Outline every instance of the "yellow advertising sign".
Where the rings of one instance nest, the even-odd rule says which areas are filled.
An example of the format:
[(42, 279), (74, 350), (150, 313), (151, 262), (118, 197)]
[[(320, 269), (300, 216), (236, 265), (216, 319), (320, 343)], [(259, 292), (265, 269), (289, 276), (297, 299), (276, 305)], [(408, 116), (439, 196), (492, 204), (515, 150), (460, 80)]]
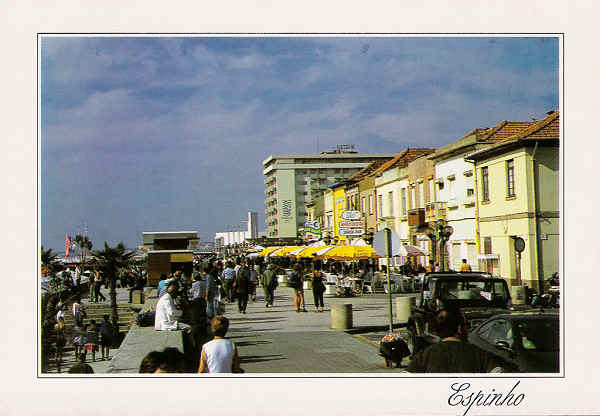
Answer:
[(193, 253), (174, 253), (170, 255), (170, 261), (173, 262), (192, 262), (193, 260)]

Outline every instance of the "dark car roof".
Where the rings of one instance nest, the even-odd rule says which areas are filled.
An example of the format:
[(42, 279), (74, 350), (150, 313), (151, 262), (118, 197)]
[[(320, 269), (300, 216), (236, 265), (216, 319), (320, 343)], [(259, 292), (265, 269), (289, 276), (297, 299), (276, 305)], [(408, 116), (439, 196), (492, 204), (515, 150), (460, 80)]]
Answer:
[(493, 318), (496, 319), (500, 318), (510, 320), (548, 319), (548, 318), (553, 319), (558, 319), (559, 317), (558, 312), (548, 312), (533, 311), (529, 312), (506, 313), (494, 315)]
[(428, 279), (435, 278), (439, 280), (453, 280), (469, 278), (471, 280), (483, 280), (490, 281), (488, 280), (499, 281), (506, 281), (502, 278), (498, 277), (492, 277), (490, 274), (478, 272), (433, 272), (425, 275), (425, 278)]

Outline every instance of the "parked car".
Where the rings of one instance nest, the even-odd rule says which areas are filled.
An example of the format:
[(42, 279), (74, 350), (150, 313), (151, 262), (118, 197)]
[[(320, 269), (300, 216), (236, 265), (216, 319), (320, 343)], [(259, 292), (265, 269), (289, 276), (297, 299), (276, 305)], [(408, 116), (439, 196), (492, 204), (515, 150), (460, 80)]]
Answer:
[(462, 332), (465, 336), (468, 332), (493, 315), (507, 312), (512, 305), (509, 289), (505, 280), (485, 273), (471, 272), (466, 273), (448, 272), (427, 273), (423, 280), (420, 295), (417, 299), (416, 305), (412, 307), (411, 313), (407, 325), (409, 346), (413, 355), (428, 345), (440, 341), (437, 337), (429, 332), (430, 323), (439, 310), (449, 307), (458, 307), (465, 316), (465, 326)]
[(470, 333), (468, 338), (469, 342), (501, 359), (506, 364), (505, 372), (541, 373), (554, 372), (559, 372), (559, 315), (555, 312), (524, 312), (519, 313), (495, 315), (481, 324), (478, 328)]

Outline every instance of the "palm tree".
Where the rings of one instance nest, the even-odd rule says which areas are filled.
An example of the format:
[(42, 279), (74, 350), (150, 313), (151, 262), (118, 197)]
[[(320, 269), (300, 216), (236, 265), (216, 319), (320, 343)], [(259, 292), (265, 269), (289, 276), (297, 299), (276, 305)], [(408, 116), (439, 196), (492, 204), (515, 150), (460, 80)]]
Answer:
[(58, 280), (56, 278), (55, 273), (61, 269), (58, 259), (58, 254), (54, 253), (52, 249), (44, 250), (44, 246), (41, 246), (41, 261), (42, 267), (46, 269), (47, 272), (51, 279), (51, 286), (56, 289), (59, 284)]
[(54, 253), (52, 249), (44, 250), (44, 246), (41, 246), (41, 262), (43, 267), (47, 270), (50, 275), (57, 269), (58, 265), (58, 254)]
[(104, 246), (104, 250), (93, 251), (92, 253), (98, 267), (103, 273), (104, 277), (108, 280), (110, 288), (110, 302), (112, 311), (112, 315), (111, 319), (115, 329), (118, 329), (118, 317), (116, 289), (116, 281), (118, 277), (120, 269), (129, 266), (132, 257), (134, 253), (126, 248), (122, 242), (111, 248), (105, 241)]

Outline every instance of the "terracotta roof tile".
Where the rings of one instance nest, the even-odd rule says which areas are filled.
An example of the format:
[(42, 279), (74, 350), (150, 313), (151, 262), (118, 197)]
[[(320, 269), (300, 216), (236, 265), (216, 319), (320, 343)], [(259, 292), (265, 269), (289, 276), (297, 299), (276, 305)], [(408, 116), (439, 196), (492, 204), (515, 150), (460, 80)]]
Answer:
[(348, 182), (352, 183), (353, 182), (357, 182), (368, 176), (385, 163), (392, 159), (380, 159), (374, 161), (357, 172), (348, 178)]
[(406, 167), (408, 163), (417, 158), (423, 156), (433, 153), (437, 149), (429, 148), (408, 148), (403, 151), (371, 173), (373, 175), (386, 171), (392, 168), (399, 167)]
[(489, 141), (491, 142), (500, 141), (518, 134), (533, 124), (535, 122), (516, 122), (508, 121), (504, 120), (495, 126), (491, 128), (480, 138), (477, 140), (484, 141)]
[(508, 137), (502, 141), (521, 140), (558, 140), (560, 135), (560, 126), (559, 111), (553, 111), (542, 120), (530, 123), (529, 127), (512, 136)]

